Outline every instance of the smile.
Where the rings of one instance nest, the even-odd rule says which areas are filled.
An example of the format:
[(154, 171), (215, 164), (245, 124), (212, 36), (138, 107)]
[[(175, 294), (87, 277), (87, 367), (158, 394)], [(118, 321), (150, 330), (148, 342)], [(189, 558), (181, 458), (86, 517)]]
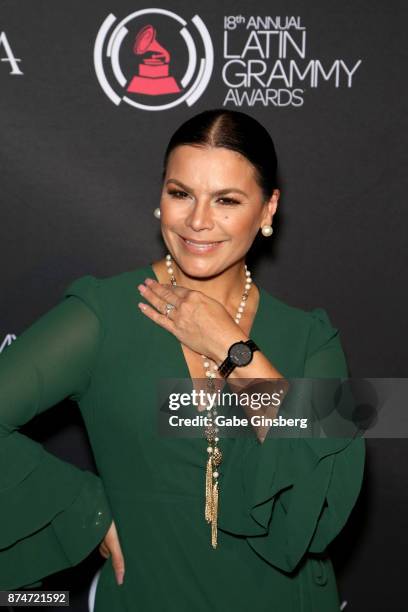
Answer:
[(218, 248), (224, 241), (208, 242), (193, 241), (186, 239), (181, 236), (179, 236), (184, 246), (191, 252), (196, 253), (200, 253), (211, 252)]

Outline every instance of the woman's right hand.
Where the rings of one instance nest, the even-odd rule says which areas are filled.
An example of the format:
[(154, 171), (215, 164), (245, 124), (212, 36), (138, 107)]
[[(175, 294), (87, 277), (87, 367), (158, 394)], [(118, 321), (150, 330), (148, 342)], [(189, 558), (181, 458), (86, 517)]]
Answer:
[(100, 554), (107, 559), (112, 555), (112, 565), (115, 572), (117, 582), (119, 585), (123, 583), (123, 579), (125, 568), (124, 560), (116, 528), (114, 521), (112, 521), (111, 525), (99, 547)]

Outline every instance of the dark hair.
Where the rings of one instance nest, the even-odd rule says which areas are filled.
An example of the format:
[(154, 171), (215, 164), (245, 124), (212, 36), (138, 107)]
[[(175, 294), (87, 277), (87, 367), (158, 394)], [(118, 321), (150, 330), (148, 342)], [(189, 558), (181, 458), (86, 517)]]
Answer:
[(228, 109), (218, 108), (204, 111), (192, 117), (186, 121), (174, 132), (165, 151), (162, 175), (162, 181), (164, 180), (169, 156), (172, 150), (179, 145), (187, 145), (207, 147), (223, 147), (240, 153), (254, 166), (256, 179), (263, 193), (264, 200), (269, 199), (277, 185), (277, 160), (274, 143), (269, 133), (257, 120), (245, 113)]

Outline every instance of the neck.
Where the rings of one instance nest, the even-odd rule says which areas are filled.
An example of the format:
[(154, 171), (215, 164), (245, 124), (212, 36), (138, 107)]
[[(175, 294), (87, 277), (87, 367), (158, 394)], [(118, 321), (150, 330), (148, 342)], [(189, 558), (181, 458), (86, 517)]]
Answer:
[[(236, 308), (237, 304), (241, 301), (241, 297), (244, 290), (246, 281), (245, 266), (245, 261), (243, 259), (231, 266), (218, 275), (206, 278), (199, 278), (190, 276), (184, 273), (172, 258), (172, 264), (173, 272), (178, 286), (182, 286), (193, 290), (197, 290), (214, 299), (221, 303), (228, 308)], [(168, 272), (165, 258), (153, 264), (153, 268), (160, 283), (170, 283), (171, 276)]]

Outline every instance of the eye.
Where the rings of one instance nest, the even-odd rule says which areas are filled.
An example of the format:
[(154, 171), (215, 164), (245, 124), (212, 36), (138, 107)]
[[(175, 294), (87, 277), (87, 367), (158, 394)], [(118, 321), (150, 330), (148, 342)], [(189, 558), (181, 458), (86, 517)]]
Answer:
[[(173, 197), (177, 199), (184, 199), (184, 197), (189, 195), (184, 191), (178, 190), (173, 190), (168, 190), (168, 194)], [(223, 203), (223, 205), (227, 206), (228, 205), (236, 205), (240, 204), (240, 202), (234, 199), (230, 198), (219, 198), (219, 201)]]
[(184, 195), (188, 195), (187, 193), (183, 191), (174, 190), (170, 190), (169, 189), (168, 194), (178, 199), (183, 199), (183, 197), (180, 197), (180, 194)]
[(240, 202), (236, 200), (229, 198), (220, 198), (219, 200), (224, 202), (224, 205), (235, 205), (240, 204)]

